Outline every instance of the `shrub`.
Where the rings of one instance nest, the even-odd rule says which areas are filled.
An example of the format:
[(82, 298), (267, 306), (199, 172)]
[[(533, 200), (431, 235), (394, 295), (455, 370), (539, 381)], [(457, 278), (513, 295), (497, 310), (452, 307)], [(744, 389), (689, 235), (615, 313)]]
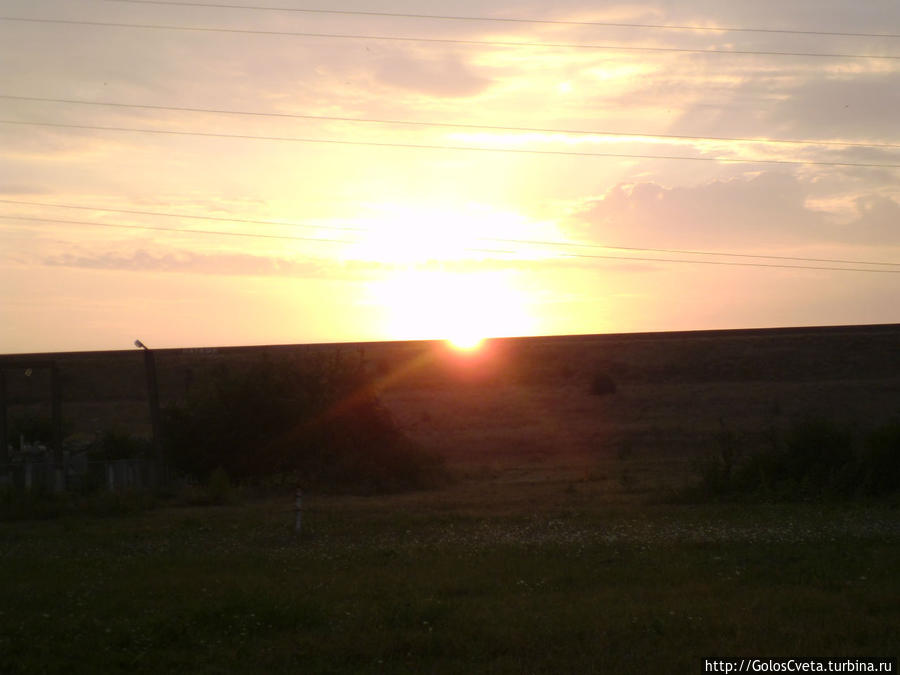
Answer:
[(756, 453), (735, 467), (727, 461), (725, 449), (718, 457), (699, 465), (699, 483), (689, 492), (695, 496), (716, 496), (746, 494), (782, 500), (866, 497), (879, 497), (900, 491), (900, 422), (873, 431), (858, 450), (852, 432), (830, 420), (818, 418), (806, 418), (794, 424), (782, 442), (775, 442), (770, 450)]
[(152, 443), (147, 439), (133, 436), (128, 433), (115, 430), (105, 430), (87, 452), (91, 460), (107, 460), (128, 459), (152, 456)]
[(615, 394), (617, 390), (616, 384), (610, 376), (605, 372), (596, 372), (591, 379), (590, 392), (591, 394), (601, 396)]
[(847, 473), (854, 460), (852, 437), (849, 431), (826, 419), (807, 418), (794, 426), (786, 440), (786, 450), (781, 456), (783, 460), (779, 470), (783, 477), (799, 482), (804, 482), (815, 491), (836, 489), (838, 485), (840, 476)]
[(866, 495), (879, 496), (900, 491), (900, 422), (895, 422), (873, 432), (867, 437), (865, 446), (860, 459), (859, 481), (862, 490)]
[(368, 492), (407, 489), (427, 485), (440, 471), (439, 462), (413, 445), (396, 426), (366, 377), (363, 363), (336, 358), (309, 360), (263, 358), (255, 363), (232, 369), (221, 368), (211, 373), (202, 386), (195, 389), (185, 406), (171, 406), (164, 413), (164, 437), (173, 466), (205, 483), (217, 466), (238, 483), (256, 482), (275, 475), (296, 477), (307, 486)]
[(231, 481), (224, 469), (220, 466), (215, 469), (210, 476), (206, 489), (207, 496), (210, 503), (217, 504), (225, 504), (231, 502), (233, 497), (233, 489)]
[[(26, 412), (11, 419), (8, 431), (8, 442), (17, 447), (21, 436), (27, 443), (40, 443), (49, 446), (53, 439), (53, 423), (50, 416), (30, 412)], [(71, 424), (64, 418), (61, 422), (61, 434), (64, 439), (71, 431)]]

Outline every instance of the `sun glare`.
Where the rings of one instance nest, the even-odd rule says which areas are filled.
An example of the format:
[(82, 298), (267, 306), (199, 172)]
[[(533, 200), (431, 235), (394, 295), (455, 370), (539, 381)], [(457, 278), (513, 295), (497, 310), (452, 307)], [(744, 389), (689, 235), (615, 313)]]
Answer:
[(384, 332), (389, 339), (443, 339), (458, 350), (474, 351), (486, 337), (529, 334), (533, 327), (523, 294), (517, 289), (509, 276), (495, 271), (464, 273), (427, 269), (417, 269), (396, 273), (391, 278), (370, 284), (371, 301), (383, 308)]
[(509, 245), (496, 241), (513, 238), (540, 239), (559, 238), (555, 223), (533, 221), (514, 212), (502, 211), (474, 204), (452, 205), (444, 207), (406, 206), (391, 204), (370, 205), (370, 212), (353, 221), (361, 230), (357, 236), (358, 240), (344, 250), (344, 258), (391, 264), (416, 265), (430, 261), (481, 260), (510, 257)]
[(472, 352), (477, 350), (482, 344), (485, 339), (481, 336), (473, 334), (459, 334), (448, 338), (447, 341), (455, 350), (466, 352)]

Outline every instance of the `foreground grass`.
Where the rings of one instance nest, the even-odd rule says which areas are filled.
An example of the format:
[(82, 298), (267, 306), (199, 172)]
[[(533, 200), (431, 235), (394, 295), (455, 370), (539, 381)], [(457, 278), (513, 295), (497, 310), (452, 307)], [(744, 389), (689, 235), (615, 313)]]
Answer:
[(576, 491), (548, 488), (530, 493), (522, 486), (489, 493), (487, 485), (468, 489), (390, 498), (311, 498), (302, 540), (292, 538), (289, 500), (230, 507), (160, 510), (112, 518), (67, 517), (55, 521), (0, 524), (0, 673), (191, 672), (201, 673), (462, 672), (699, 672), (703, 656), (895, 656), (900, 639), (900, 518), (895, 510), (872, 507), (646, 505), (598, 502)]

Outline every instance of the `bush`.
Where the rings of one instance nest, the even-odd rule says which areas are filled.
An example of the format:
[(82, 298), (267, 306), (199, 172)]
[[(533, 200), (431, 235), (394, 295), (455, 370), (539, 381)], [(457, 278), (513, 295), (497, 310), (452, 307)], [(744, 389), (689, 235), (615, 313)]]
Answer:
[(772, 449), (754, 454), (736, 466), (725, 459), (727, 453), (723, 450), (721, 456), (699, 465), (699, 482), (690, 492), (696, 496), (755, 495), (778, 500), (867, 497), (883, 496), (900, 491), (900, 422), (876, 430), (867, 437), (861, 449), (850, 431), (826, 419), (808, 418), (794, 424), (782, 442), (775, 441)]
[(591, 380), (590, 393), (599, 396), (615, 394), (617, 390), (616, 384), (610, 376), (604, 372), (599, 372), (594, 374)]
[(900, 422), (896, 422), (877, 430), (868, 436), (860, 461), (859, 479), (862, 490), (865, 494), (873, 496), (880, 496), (900, 491)]
[(231, 502), (233, 497), (233, 489), (231, 481), (224, 469), (220, 466), (215, 469), (210, 476), (206, 490), (207, 496), (210, 503), (222, 505)]
[(142, 457), (147, 458), (152, 457), (152, 444), (150, 440), (133, 436), (128, 433), (115, 430), (107, 430), (102, 433), (94, 444), (89, 448), (88, 453), (91, 460), (106, 460), (129, 459)]
[(164, 413), (164, 438), (173, 466), (205, 483), (217, 467), (240, 484), (273, 476), (291, 476), (311, 487), (368, 492), (401, 490), (425, 486), (441, 471), (438, 461), (418, 449), (401, 433), (367, 381), (362, 363), (335, 359), (308, 360), (264, 358), (255, 363), (230, 369), (220, 368), (210, 374), (202, 388), (195, 389), (185, 406), (170, 406)]
[[(13, 418), (10, 423), (8, 430), (8, 440), (14, 447), (18, 447), (20, 436), (28, 443), (38, 443), (48, 446), (53, 442), (53, 423), (50, 416), (30, 412), (26, 412)], [(71, 431), (71, 424), (64, 418), (61, 422), (61, 435), (64, 439)]]

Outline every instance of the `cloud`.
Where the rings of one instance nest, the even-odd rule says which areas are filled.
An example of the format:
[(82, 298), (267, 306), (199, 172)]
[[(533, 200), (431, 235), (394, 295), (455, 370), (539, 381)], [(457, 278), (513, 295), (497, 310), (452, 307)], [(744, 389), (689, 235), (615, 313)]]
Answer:
[(452, 54), (436, 55), (432, 52), (424, 52), (420, 54), (410, 51), (388, 48), (372, 49), (373, 59), (373, 75), (377, 82), (391, 87), (409, 90), (432, 96), (445, 97), (467, 97), (482, 93), (491, 83), (490, 79), (477, 75), (460, 59)]
[(900, 244), (900, 204), (889, 197), (881, 195), (868, 195), (857, 198), (855, 202), (858, 216), (852, 221), (840, 228), (846, 238), (850, 240), (857, 240), (862, 239), (868, 243), (896, 245)]
[(653, 182), (616, 185), (599, 198), (587, 202), (573, 214), (576, 226), (582, 229), (582, 235), (606, 244), (656, 248), (765, 247), (835, 243), (870, 245), (900, 244), (900, 203), (888, 196), (872, 192), (858, 193), (852, 198), (854, 212), (849, 216), (811, 207), (810, 203), (819, 195), (814, 181), (805, 181), (787, 173), (767, 172), (756, 176), (714, 181), (688, 187), (665, 187)]
[(64, 253), (43, 257), (40, 262), (45, 265), (50, 266), (105, 270), (171, 272), (228, 275), (320, 277), (327, 275), (326, 265), (316, 261), (298, 261), (280, 258), (242, 254), (197, 254), (181, 251), (170, 253), (155, 253), (140, 249), (130, 254), (114, 253), (80, 254)]
[(651, 182), (616, 185), (600, 198), (589, 202), (576, 215), (576, 220), (586, 224), (592, 238), (615, 245), (639, 245), (651, 247), (750, 244), (784, 243), (812, 236), (820, 237), (825, 221), (825, 214), (806, 208), (806, 187), (790, 174), (767, 172), (754, 177), (711, 182), (691, 187), (667, 187)]
[(877, 73), (850, 73), (845, 76), (811, 79), (801, 82), (773, 109), (770, 118), (772, 122), (797, 134), (803, 133), (806, 137), (895, 140), (897, 127), (894, 115), (889, 112), (900, 110), (900, 71)]

